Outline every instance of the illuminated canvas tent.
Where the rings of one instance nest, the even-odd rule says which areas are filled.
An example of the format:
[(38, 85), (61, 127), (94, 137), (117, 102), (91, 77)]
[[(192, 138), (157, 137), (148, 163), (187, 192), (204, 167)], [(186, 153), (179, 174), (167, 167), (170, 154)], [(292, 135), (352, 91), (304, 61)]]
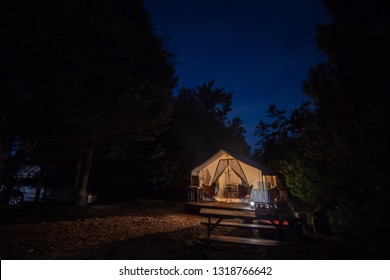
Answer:
[[(250, 159), (222, 150), (219, 151), (200, 165), (194, 168), (191, 172), (191, 184), (201, 186), (205, 185), (210, 186), (215, 183), (217, 188), (217, 192), (213, 198), (218, 201), (226, 201), (226, 187), (229, 185), (239, 186), (237, 185), (254, 186), (250, 194), (250, 199), (255, 201), (270, 202), (273, 200), (272, 194), (276, 188), (277, 178), (268, 168)], [(231, 202), (247, 202), (249, 198), (247, 197), (243, 197), (231, 196)]]

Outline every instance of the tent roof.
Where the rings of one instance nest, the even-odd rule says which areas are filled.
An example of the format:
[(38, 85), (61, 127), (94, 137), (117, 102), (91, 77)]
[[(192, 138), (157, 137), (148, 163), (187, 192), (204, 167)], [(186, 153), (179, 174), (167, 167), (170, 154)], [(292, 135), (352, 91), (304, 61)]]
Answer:
[(195, 176), (199, 175), (199, 172), (212, 162), (224, 155), (229, 155), (229, 156), (238, 160), (246, 164), (256, 168), (262, 170), (263, 174), (268, 175), (274, 175), (274, 173), (269, 169), (263, 165), (250, 159), (246, 157), (228, 152), (224, 150), (220, 150), (215, 154), (207, 160), (200, 165), (196, 167), (191, 171), (191, 175)]

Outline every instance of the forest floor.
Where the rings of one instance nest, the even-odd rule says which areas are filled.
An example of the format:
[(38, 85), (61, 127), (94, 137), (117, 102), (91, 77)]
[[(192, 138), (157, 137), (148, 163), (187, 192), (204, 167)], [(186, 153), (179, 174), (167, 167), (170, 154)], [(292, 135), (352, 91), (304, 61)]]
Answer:
[(374, 258), (350, 243), (331, 235), (323, 235), (317, 234), (308, 229), (304, 233), (304, 241), (315, 244), (317, 249), (309, 254), (303, 254), (282, 248), (264, 248), (245, 246), (215, 244), (208, 248), (198, 238), (206, 229), (201, 225), (202, 217), (184, 211), (184, 202), (179, 202), (151, 200), (139, 200), (131, 202), (118, 204), (98, 204), (85, 207), (74, 207), (63, 205), (40, 204), (42, 205), (25, 204), (19, 207), (10, 207), (6, 205), (0, 205), (0, 259), (25, 259), (30, 260), (41, 259), (78, 259), (100, 260), (109, 259), (139, 259), (143, 260), (162, 259), (168, 260), (185, 259), (326, 259), (367, 259)]

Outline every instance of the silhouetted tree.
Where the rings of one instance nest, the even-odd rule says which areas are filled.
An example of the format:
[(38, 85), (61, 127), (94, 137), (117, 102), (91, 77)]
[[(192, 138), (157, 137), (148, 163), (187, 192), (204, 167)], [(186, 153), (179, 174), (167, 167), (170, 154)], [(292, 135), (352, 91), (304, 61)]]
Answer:
[(284, 110), (278, 109), (275, 105), (272, 105), (268, 107), (267, 117), (274, 120), (268, 124), (264, 120), (260, 120), (255, 130), (254, 135), (259, 137), (261, 139), (257, 144), (258, 148), (256, 153), (261, 154), (261, 156), (265, 162), (272, 166), (275, 161), (283, 158), (288, 147), (286, 146), (288, 141), (290, 140), (289, 135), (289, 123)]
[(255, 150), (255, 156), (262, 161), (280, 175), (280, 178), (286, 182), (289, 189), (292, 194), (305, 202), (316, 203), (312, 193), (315, 189), (312, 185), (311, 181), (307, 179), (313, 171), (309, 169), (314, 167), (311, 159), (311, 155), (308, 151), (312, 144), (313, 130), (313, 114), (310, 101), (306, 101), (301, 104), (299, 108), (294, 109), (288, 116), (284, 110), (278, 109), (274, 104), (269, 107), (267, 117), (271, 120), (267, 124), (264, 120), (260, 120), (256, 128), (255, 133), (260, 139)]
[[(9, 91), (21, 90), (21, 96), (31, 100), (27, 107), (33, 113), (32, 117), (23, 120), (26, 124), (38, 129), (31, 135), (37, 135), (38, 144), (42, 153), (41, 158), (48, 156), (48, 141), (60, 151), (64, 149), (62, 156), (77, 158), (76, 187), (79, 192), (79, 204), (85, 204), (88, 180), (93, 159), (100, 149), (107, 149), (107, 145), (113, 147), (125, 147), (116, 143), (120, 142), (147, 141), (152, 140), (167, 128), (171, 113), (171, 92), (176, 83), (171, 55), (163, 50), (160, 38), (154, 35), (148, 14), (141, 0), (92, 1), (83, 0), (71, 1), (6, 1), (2, 2), (2, 35), (6, 44), (2, 46), (0, 65), (3, 74), (2, 85)], [(25, 107), (17, 107), (6, 97), (6, 105), (15, 108), (21, 116), (26, 116)], [(7, 121), (16, 116), (8, 114)], [(67, 143), (70, 150), (64, 148)], [(40, 121), (36, 123), (36, 115)], [(4, 131), (7, 126), (2, 125)], [(25, 135), (31, 137), (30, 133)]]
[(387, 170), (387, 155), (390, 131), (388, 122), (390, 99), (388, 81), (389, 76), (390, 56), (388, 50), (390, 46), (390, 34), (389, 5), (383, 1), (340, 1), (326, 0), (325, 4), (332, 17), (332, 23), (319, 27), (318, 40), (319, 48), (328, 55), (329, 61), (313, 69), (304, 85), (305, 92), (313, 98), (316, 109), (316, 123), (318, 130), (317, 140), (321, 145), (321, 155), (328, 168), (320, 177), (330, 190), (321, 197), (325, 200), (330, 197), (328, 211), (334, 226), (355, 236), (367, 238), (374, 233), (389, 233), (390, 225), (384, 215), (384, 206), (390, 197), (389, 178)]
[[(328, 57), (328, 61), (319, 65), (311, 70), (309, 78), (303, 84), (304, 92), (313, 99), (313, 111), (299, 112), (298, 119), (291, 114), (289, 132), (293, 131), (293, 120), (299, 125), (303, 123), (303, 129), (307, 134), (298, 131), (297, 144), (288, 149), (281, 163), (281, 169), (295, 194), (307, 202), (315, 209), (326, 212), (330, 219), (333, 229), (353, 237), (362, 244), (370, 245), (371, 249), (384, 252), (389, 245), (387, 237), (390, 231), (390, 224), (385, 213), (385, 206), (390, 198), (390, 194), (387, 158), (389, 138), (389, 111), (390, 100), (388, 81), (390, 74), (390, 56), (388, 50), (390, 46), (390, 34), (389, 5), (384, 1), (372, 1), (326, 0), (324, 2), (332, 18), (330, 24), (319, 26), (317, 42), (319, 47)], [(274, 137), (267, 130), (270, 126), (263, 123), (259, 127), (266, 137)], [(271, 143), (272, 151), (281, 146)], [(279, 132), (283, 132), (283, 128), (279, 127)]]
[(190, 88), (184, 88), (180, 89), (178, 95), (174, 97), (174, 111), (173, 118), (170, 129), (162, 137), (160, 143), (156, 148), (154, 155), (155, 160), (163, 165), (157, 170), (155, 170), (156, 185), (169, 185), (178, 188), (186, 187), (190, 182), (190, 173), (191, 169), (221, 149), (226, 149), (233, 152), (244, 154), (249, 154), (249, 147), (245, 141), (244, 135), (245, 131), (239, 118), (234, 118), (228, 121), (228, 113), (231, 111), (232, 93), (227, 92), (222, 88), (214, 87), (214, 80), (192, 89)]
[[(0, 178), (1, 176), (1, 166), (5, 165), (11, 153), (16, 152), (26, 160), (44, 165), (52, 159), (58, 162), (59, 148), (65, 138), (58, 134), (63, 124), (59, 117), (58, 106), (62, 104), (55, 94), (55, 90), (60, 82), (60, 77), (55, 76), (58, 71), (58, 66), (54, 57), (55, 49), (53, 49), (55, 40), (47, 39), (47, 17), (43, 16), (45, 10), (44, 1), (37, 3), (31, 3), (27, 1), (2, 1), (0, 11), (0, 31), (2, 38), (2, 43), (0, 47), (0, 109), (1, 113), (0, 136), (0, 148), (1, 152), (0, 167)], [(42, 150), (46, 151), (43, 156)]]

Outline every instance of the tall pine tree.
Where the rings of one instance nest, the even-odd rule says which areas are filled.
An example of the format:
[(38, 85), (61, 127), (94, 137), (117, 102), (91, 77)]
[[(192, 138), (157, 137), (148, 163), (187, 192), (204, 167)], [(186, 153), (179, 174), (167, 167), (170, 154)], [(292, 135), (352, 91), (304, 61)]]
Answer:
[[(171, 113), (171, 92), (176, 83), (171, 55), (163, 49), (161, 39), (154, 35), (148, 12), (144, 9), (142, 0), (107, 0), (37, 1), (20, 1), (2, 1), (1, 34), (7, 43), (3, 45), (0, 62), (3, 80), (1, 86), (11, 92), (8, 96), (16, 97), (16, 88), (22, 92), (20, 96), (33, 100), (28, 105), (29, 110), (36, 113), (24, 122), (34, 128), (42, 147), (41, 151), (45, 153), (46, 144), (39, 128), (44, 127), (43, 132), (51, 137), (53, 144), (57, 144), (57, 151), (65, 150), (60, 156), (67, 157), (69, 152), (63, 145), (69, 145), (73, 157), (77, 158), (76, 186), (79, 194), (78, 203), (86, 204), (86, 194), (89, 176), (94, 156), (101, 147), (127, 141), (151, 141), (167, 128)], [(25, 108), (12, 104), (12, 99), (7, 97), (4, 102), (16, 109), (21, 115), (25, 115)], [(10, 121), (15, 115), (7, 114), (6, 119)], [(35, 116), (39, 116), (40, 123), (34, 122)], [(27, 132), (23, 127), (21, 134)], [(4, 132), (7, 126), (2, 125)]]

